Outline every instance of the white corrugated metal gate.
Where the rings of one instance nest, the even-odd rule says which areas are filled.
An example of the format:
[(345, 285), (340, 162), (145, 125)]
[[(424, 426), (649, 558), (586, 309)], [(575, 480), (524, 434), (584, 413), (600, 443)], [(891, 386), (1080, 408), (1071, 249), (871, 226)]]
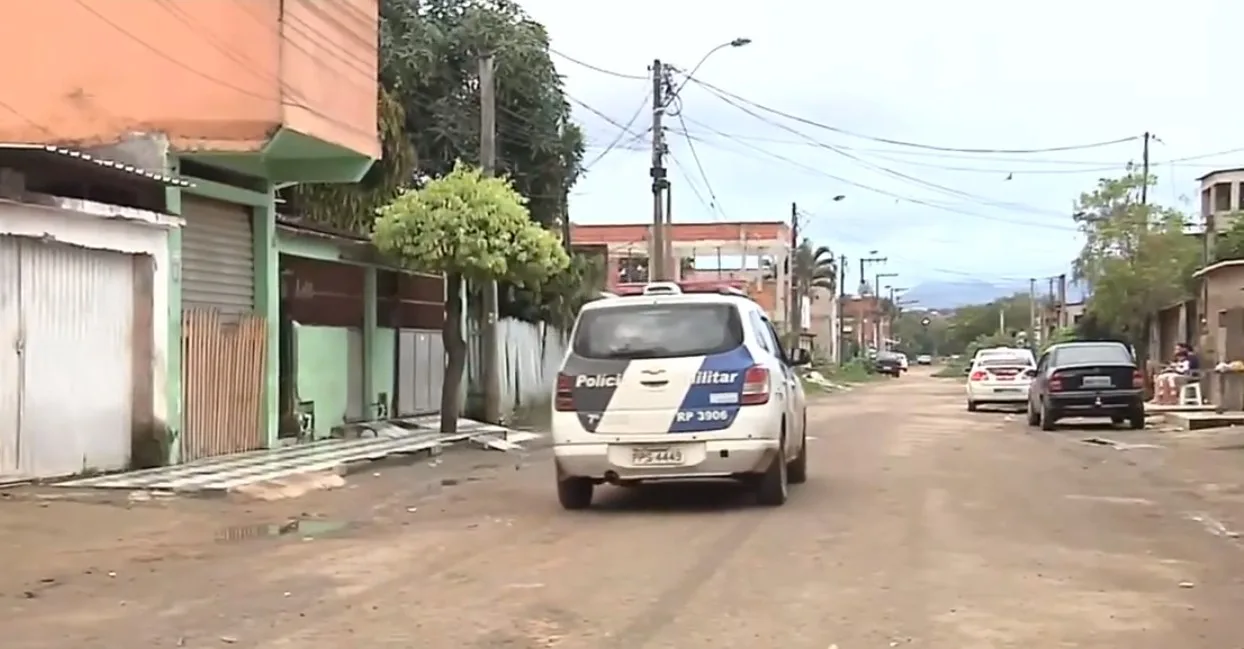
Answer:
[(399, 331), (400, 339), (399, 343), (400, 355), (398, 363), (398, 416), (435, 412), (439, 411), (443, 387), (445, 358), (442, 333), (438, 331), (404, 329)]
[(248, 207), (185, 195), (182, 205), (182, 213), (185, 223), (182, 233), (182, 300), (183, 310), (202, 308), (214, 309), (223, 315), (234, 316), (249, 313), (254, 309), (254, 252), (251, 211)]
[(96, 470), (119, 470), (129, 465), (132, 409), (132, 371), (134, 264), (130, 255), (0, 235), (0, 386), (0, 477), (54, 477)]

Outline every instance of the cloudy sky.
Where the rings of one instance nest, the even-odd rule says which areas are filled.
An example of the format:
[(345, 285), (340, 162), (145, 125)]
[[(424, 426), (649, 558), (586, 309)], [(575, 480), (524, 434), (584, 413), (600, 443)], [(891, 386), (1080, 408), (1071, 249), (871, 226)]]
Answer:
[[(1236, 92), (1244, 93), (1231, 36), (1244, 21), (1244, 7), (1223, 0), (1046, 2), (1035, 8), (980, 0), (898, 1), (857, 3), (770, 0), (764, 3), (634, 0), (625, 4), (522, 0), (529, 12), (548, 27), (557, 53), (639, 80), (606, 74), (555, 56), (571, 97), (608, 117), (609, 121), (578, 104), (576, 114), (589, 135), (589, 162), (613, 141), (638, 112), (628, 135), (592, 167), (571, 198), (575, 222), (639, 222), (650, 218), (648, 82), (642, 80), (654, 57), (688, 70), (712, 47), (739, 36), (753, 39), (747, 47), (718, 51), (695, 77), (748, 101), (855, 135), (790, 120), (738, 100), (759, 119), (692, 82), (681, 91), (683, 120), (668, 118), (675, 221), (761, 220), (787, 218), (792, 200), (805, 212), (806, 233), (854, 259), (873, 249), (888, 257), (902, 284), (973, 277), (1002, 282), (1064, 272), (1079, 243), (1068, 213), (1079, 192), (1141, 158), (1140, 134), (1150, 130), (1161, 140), (1152, 146), (1157, 200), (1194, 210), (1195, 178), (1213, 168), (1244, 166), (1244, 125)], [(954, 149), (1037, 150), (1132, 138), (1122, 144), (1045, 153), (962, 153), (883, 143), (871, 137)], [(1206, 155), (1239, 148), (1238, 154)]]

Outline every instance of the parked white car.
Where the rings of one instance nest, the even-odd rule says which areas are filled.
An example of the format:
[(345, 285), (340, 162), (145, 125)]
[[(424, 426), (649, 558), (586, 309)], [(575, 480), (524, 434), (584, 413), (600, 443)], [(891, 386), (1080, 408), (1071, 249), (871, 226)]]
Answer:
[(1004, 358), (1011, 357), (1023, 357), (1031, 366), (1035, 367), (1036, 363), (1035, 357), (1032, 351), (1026, 348), (1006, 347), (996, 347), (978, 350), (972, 359), (974, 364), (985, 358), (998, 357)]
[(975, 361), (970, 369), (965, 388), (967, 411), (976, 411), (981, 404), (1017, 405), (1026, 404), (1035, 366), (1029, 359), (1031, 353), (1027, 356), (1012, 354), (989, 354)]

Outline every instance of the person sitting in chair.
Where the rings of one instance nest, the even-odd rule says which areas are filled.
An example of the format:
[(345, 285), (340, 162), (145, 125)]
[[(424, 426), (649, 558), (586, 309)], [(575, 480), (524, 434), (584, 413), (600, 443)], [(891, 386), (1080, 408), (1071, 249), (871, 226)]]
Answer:
[(1173, 405), (1178, 403), (1180, 389), (1189, 382), (1197, 380), (1198, 372), (1200, 368), (1199, 359), (1189, 344), (1183, 343), (1177, 343), (1175, 351), (1174, 360), (1165, 368), (1159, 372), (1156, 378), (1157, 395), (1156, 402), (1164, 404)]

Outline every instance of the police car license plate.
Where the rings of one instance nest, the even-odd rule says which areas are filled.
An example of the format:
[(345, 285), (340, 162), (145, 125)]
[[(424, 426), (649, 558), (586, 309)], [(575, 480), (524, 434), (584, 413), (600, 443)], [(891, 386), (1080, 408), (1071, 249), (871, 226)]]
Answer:
[(684, 463), (683, 453), (681, 449), (670, 447), (637, 447), (632, 449), (632, 464), (638, 466), (678, 466)]

